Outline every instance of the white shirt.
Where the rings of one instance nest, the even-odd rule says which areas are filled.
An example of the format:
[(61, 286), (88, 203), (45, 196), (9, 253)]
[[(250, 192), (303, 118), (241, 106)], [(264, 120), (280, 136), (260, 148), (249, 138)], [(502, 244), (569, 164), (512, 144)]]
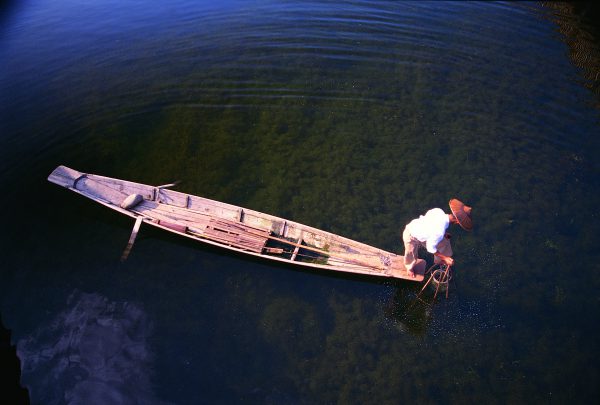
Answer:
[(412, 237), (426, 244), (427, 251), (433, 254), (437, 252), (437, 246), (442, 240), (449, 225), (449, 217), (441, 208), (435, 208), (426, 212), (426, 214), (422, 215), (418, 218), (411, 221), (407, 226), (408, 229)]

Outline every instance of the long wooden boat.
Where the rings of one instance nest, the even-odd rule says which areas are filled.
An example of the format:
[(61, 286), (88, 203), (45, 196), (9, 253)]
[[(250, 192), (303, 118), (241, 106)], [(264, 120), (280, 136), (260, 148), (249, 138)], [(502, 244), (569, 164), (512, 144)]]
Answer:
[(331, 233), (282, 218), (229, 204), (168, 189), (174, 185), (154, 186), (81, 172), (64, 166), (59, 166), (48, 177), (49, 181), (69, 189), (136, 220), (128, 248), (130, 249), (141, 224), (145, 223), (197, 241), (269, 260), (318, 269), (417, 281), (422, 281), (425, 265), (417, 266), (416, 277), (409, 275), (404, 266), (402, 256)]

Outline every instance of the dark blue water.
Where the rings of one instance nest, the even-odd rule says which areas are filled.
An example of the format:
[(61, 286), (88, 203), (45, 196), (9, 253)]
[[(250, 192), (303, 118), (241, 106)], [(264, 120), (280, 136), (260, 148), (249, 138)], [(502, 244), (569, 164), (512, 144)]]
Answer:
[[(573, 31), (588, 39), (594, 31), (583, 22), (536, 3), (333, 1), (194, 2), (183, 0), (158, 4), (139, 1), (81, 2), (32, 0), (0, 3), (0, 174), (3, 220), (0, 298), (3, 321), (11, 330), (23, 367), (22, 382), (36, 404), (80, 403), (324, 403), (483, 402), (487, 403), (594, 402), (599, 397), (598, 260), (598, 103), (589, 74), (573, 50)], [(456, 196), (474, 207), (474, 232), (453, 231), (456, 271), (447, 300), (428, 291), (416, 301), (421, 285), (300, 271), (238, 257), (144, 228), (127, 263), (118, 262), (132, 226), (131, 220), (46, 182), (47, 175), (60, 163), (88, 172), (155, 184), (182, 180), (177, 189), (285, 217), (401, 253), (400, 232), (408, 221)]]

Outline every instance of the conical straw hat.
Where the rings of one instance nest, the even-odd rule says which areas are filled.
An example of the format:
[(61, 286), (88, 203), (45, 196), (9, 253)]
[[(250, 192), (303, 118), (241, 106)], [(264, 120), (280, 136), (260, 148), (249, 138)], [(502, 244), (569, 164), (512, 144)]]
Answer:
[(453, 214), (457, 219), (461, 227), (467, 231), (471, 231), (473, 227), (472, 223), (471, 214), (471, 207), (466, 205), (458, 199), (450, 199), (449, 204), (450, 208)]

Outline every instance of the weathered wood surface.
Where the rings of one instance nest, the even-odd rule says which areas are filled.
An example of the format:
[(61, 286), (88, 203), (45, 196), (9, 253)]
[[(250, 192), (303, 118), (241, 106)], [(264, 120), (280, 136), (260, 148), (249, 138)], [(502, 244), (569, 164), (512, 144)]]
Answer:
[(240, 249), (261, 253), (266, 244), (268, 237), (268, 232), (248, 227), (225, 220), (213, 218), (210, 221), (204, 233), (213, 239), (217, 239), (228, 245), (236, 247)]
[[(403, 265), (403, 257), (344, 237), (281, 218), (225, 203), (166, 189), (173, 185), (154, 186), (90, 174), (82, 173), (64, 166), (60, 166), (47, 177), (49, 181), (72, 190), (104, 205), (136, 219), (136, 226), (142, 222), (200, 241), (276, 261), (293, 263), (302, 266), (378, 276), (407, 279), (413, 281), (423, 281), (423, 275), (418, 266), (415, 279), (409, 275)], [(124, 209), (119, 206), (131, 194), (141, 194), (145, 200), (130, 209)], [(304, 251), (316, 254), (319, 260), (309, 261), (299, 253)], [(276, 247), (267, 245), (278, 242)]]
[(142, 217), (138, 217), (135, 223), (127, 245), (121, 257), (121, 261), (125, 261), (128, 257), (130, 253), (138, 233), (143, 219)]

